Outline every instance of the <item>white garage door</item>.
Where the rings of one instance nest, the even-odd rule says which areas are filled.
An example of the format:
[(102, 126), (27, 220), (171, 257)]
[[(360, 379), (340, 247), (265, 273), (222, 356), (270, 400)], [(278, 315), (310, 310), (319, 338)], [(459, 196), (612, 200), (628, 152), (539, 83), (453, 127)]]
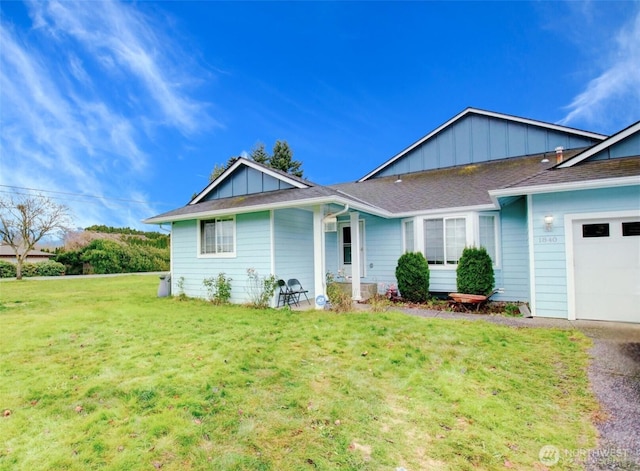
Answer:
[(578, 220), (573, 221), (574, 270), (576, 319), (587, 319), (632, 322), (640, 323), (640, 220), (636, 218), (621, 218)]

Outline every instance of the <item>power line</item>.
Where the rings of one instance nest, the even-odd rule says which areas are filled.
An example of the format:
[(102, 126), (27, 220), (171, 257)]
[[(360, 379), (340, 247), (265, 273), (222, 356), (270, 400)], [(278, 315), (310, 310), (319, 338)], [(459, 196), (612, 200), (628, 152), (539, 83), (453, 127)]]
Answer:
[[(24, 187), (7, 185), (0, 184), (0, 187), (8, 188), (12, 189), (32, 191), (56, 194), (79, 197), (99, 199), (109, 201), (116, 201), (149, 205), (153, 204), (168, 205), (166, 202), (151, 202), (136, 200), (120, 198), (108, 197), (78, 193), (57, 191)], [(0, 192), (14, 194), (29, 196), (29, 194), (27, 193), (12, 192), (0, 190)], [(60, 200), (65, 198), (56, 198)]]

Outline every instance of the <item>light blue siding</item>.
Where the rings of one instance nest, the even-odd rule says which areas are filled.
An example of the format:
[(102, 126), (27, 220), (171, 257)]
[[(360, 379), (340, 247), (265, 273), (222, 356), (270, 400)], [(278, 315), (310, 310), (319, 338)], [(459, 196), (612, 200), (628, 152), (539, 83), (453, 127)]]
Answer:
[(285, 209), (274, 211), (274, 235), (275, 273), (277, 277), (286, 281), (291, 278), (297, 278), (305, 289), (309, 291), (308, 296), (312, 303), (315, 296), (314, 287), (314, 267), (313, 212), (301, 209)]
[(396, 284), (395, 275), (395, 269), (399, 258), (402, 253), (402, 232), (400, 220), (390, 220), (365, 214), (360, 214), (360, 219), (364, 219), (365, 234), (366, 264), (365, 271), (366, 275), (361, 282), (370, 283)]
[(518, 156), (535, 154), (554, 151), (556, 147), (563, 146), (566, 150), (590, 146), (600, 141), (598, 140), (528, 124), (475, 114), (469, 114), (451, 125), (410, 151), (399, 159), (379, 172), (376, 177), (397, 175), (404, 173), (482, 162)]
[(240, 165), (232, 174), (228, 176), (208, 194), (203, 199), (204, 201), (229, 197), (239, 196), (276, 190), (293, 188), (294, 187), (290, 184), (245, 165)]
[[(564, 225), (564, 214), (571, 214), (631, 210), (637, 210), (640, 199), (640, 187), (636, 186), (554, 193), (532, 196), (532, 213), (535, 287), (536, 304), (536, 316), (566, 318), (568, 314), (568, 304), (566, 258), (566, 245)], [(554, 216), (553, 229), (547, 232), (544, 227), (544, 218), (548, 215)]]
[(501, 262), (500, 268), (495, 270), (496, 280), (496, 288), (504, 288), (504, 293), (495, 295), (493, 299), (505, 301), (529, 301), (530, 295), (529, 274), (528, 237), (527, 225), (526, 200), (522, 198), (503, 207), (500, 218)]
[(215, 277), (221, 272), (232, 279), (232, 293), (231, 302), (240, 303), (247, 301), (247, 290), (248, 284), (247, 269), (254, 268), (263, 276), (270, 274), (270, 221), (269, 212), (262, 212), (236, 216), (236, 256), (232, 258), (199, 258), (197, 252), (197, 238), (199, 237), (198, 222), (194, 220), (177, 222), (173, 223), (172, 230), (172, 292), (178, 295), (178, 283), (183, 277), (183, 287), (185, 295), (195, 297), (206, 297), (207, 292), (203, 284), (205, 278)]

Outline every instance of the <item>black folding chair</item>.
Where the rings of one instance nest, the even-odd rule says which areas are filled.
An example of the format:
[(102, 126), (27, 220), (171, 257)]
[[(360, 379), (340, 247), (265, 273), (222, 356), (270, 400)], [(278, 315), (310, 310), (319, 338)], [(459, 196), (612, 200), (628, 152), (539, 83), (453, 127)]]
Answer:
[(284, 280), (280, 279), (277, 282), (279, 289), (277, 307), (280, 307), (280, 303), (283, 306), (290, 305), (293, 300), (292, 296), (287, 285)]
[(300, 282), (296, 279), (289, 279), (287, 283), (289, 294), (294, 303), (299, 306), (300, 299), (301, 295), (304, 295), (309, 305), (311, 304), (309, 299), (307, 295), (308, 291), (303, 288)]

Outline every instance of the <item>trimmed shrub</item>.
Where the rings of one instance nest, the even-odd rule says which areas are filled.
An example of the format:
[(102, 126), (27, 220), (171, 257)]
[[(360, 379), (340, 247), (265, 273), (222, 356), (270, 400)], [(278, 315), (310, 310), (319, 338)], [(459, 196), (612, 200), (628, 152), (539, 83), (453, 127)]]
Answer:
[(484, 247), (466, 247), (463, 251), (456, 271), (457, 289), (459, 293), (482, 295), (486, 295), (490, 294), (494, 287), (495, 283), (493, 264), (491, 258)]
[(38, 276), (38, 270), (37, 265), (38, 264), (25, 262), (22, 266), (22, 276), (25, 277), (33, 277)]
[(68, 275), (80, 275), (83, 273), (83, 269), (82, 252), (79, 250), (73, 250), (75, 251), (70, 251), (58, 253), (54, 259), (55, 263), (56, 262), (62, 263), (65, 267), (65, 273)]
[(16, 265), (10, 262), (2, 260), (0, 260), (0, 278), (11, 278), (16, 277)]
[(50, 260), (48, 261), (37, 264), (37, 276), (61, 276), (65, 274), (65, 266), (61, 263)]
[(428, 264), (422, 253), (418, 252), (407, 252), (400, 257), (395, 271), (395, 275), (398, 283), (398, 289), (402, 298), (410, 302), (415, 302), (419, 303), (427, 301), (429, 293), (429, 282), (430, 274)]

